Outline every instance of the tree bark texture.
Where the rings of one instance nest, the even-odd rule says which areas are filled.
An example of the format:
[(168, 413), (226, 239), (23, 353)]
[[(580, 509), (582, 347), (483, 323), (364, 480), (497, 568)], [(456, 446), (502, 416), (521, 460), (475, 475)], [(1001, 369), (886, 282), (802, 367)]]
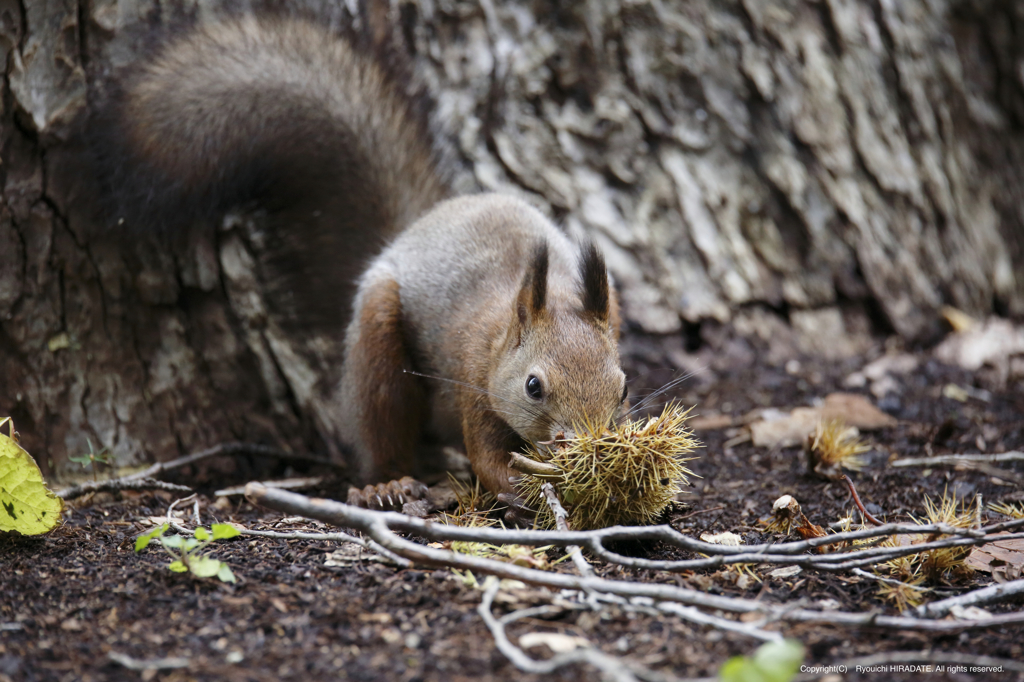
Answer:
[[(447, 135), (462, 191), (493, 190), (523, 194), (577, 234), (596, 238), (620, 287), (628, 333), (678, 334), (687, 324), (734, 321), (751, 310), (766, 309), (805, 329), (839, 331), (853, 319), (910, 339), (930, 336), (942, 304), (974, 313), (1024, 314), (1024, 11), (1019, 3), (861, 0), (590, 0), (570, 3), (475, 0), (395, 0), (390, 10), (394, 26), (436, 99), (436, 119)], [(126, 0), (0, 0), (0, 45), (7, 64), (0, 123), (2, 146), (0, 222), (0, 415), (13, 415), (25, 444), (52, 476), (66, 471), (68, 455), (87, 450), (86, 439), (110, 448), (121, 465), (167, 458), (224, 440), (249, 440), (322, 451), (327, 388), (336, 376), (340, 339), (296, 333), (268, 318), (260, 279), (259, 226), (244, 225), (172, 252), (125, 243), (133, 238), (101, 227), (89, 167), (82, 160), (83, 118), (96, 82), (137, 58), (151, 28), (184, 16), (215, 22), (227, 3)], [(305, 10), (338, 27), (354, 20), (347, 3), (309, 2)]]

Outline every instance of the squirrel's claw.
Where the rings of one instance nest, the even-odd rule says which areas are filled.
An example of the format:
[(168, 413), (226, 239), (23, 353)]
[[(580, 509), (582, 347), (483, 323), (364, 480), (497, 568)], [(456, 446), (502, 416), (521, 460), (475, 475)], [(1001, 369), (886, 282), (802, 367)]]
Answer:
[(536, 511), (526, 506), (525, 501), (521, 496), (515, 493), (500, 493), (497, 497), (498, 501), (509, 506), (504, 515), (504, 521), (510, 525), (522, 527), (533, 526), (536, 515)]
[(368, 485), (361, 489), (353, 487), (349, 489), (347, 501), (350, 505), (373, 510), (388, 511), (403, 511), (403, 507), (408, 503), (425, 499), (428, 491), (427, 485), (407, 476), (400, 479), (374, 485)]

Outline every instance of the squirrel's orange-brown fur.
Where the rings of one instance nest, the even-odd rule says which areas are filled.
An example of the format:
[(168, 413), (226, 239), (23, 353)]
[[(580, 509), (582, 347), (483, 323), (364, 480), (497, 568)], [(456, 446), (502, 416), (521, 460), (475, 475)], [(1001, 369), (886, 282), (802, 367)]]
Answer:
[(299, 309), (314, 304), (348, 320), (344, 340), (345, 358), (332, 412), (336, 436), (350, 452), (362, 483), (414, 471), (424, 443), (462, 445), (485, 487), (515, 502), (507, 465), (510, 453), (528, 442), (541, 443), (584, 423), (607, 423), (617, 417), (626, 394), (617, 351), (618, 309), (601, 254), (591, 245), (577, 246), (538, 211), (517, 198), (487, 194), (450, 199), (426, 131), (406, 98), (373, 59), (313, 22), (247, 17), (195, 30), (169, 42), (125, 77), (107, 110), (125, 134), (115, 151), (118, 177), (144, 182), (134, 196), (155, 206), (202, 204), (207, 215), (255, 204), (270, 213), (280, 253), (269, 265)]

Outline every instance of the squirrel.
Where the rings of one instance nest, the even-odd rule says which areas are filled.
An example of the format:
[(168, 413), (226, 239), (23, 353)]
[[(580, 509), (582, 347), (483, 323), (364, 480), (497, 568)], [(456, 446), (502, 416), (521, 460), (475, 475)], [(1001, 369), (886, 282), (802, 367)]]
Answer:
[(452, 197), (418, 104), (400, 88), (384, 59), (312, 21), (248, 15), (193, 29), (174, 37), (121, 77), (103, 108), (109, 136), (102, 145), (109, 179), (129, 213), (151, 221), (169, 213), (186, 222), (217, 216), (238, 207), (257, 207), (271, 217), (277, 285), (296, 303), (296, 326), (320, 314), (345, 319), (341, 376), (334, 393), (331, 426), (361, 485), (414, 472), (426, 442), (462, 445), (481, 484), (511, 506), (506, 518), (522, 521), (526, 512), (516, 492), (509, 454), (527, 444), (543, 444), (581, 424), (609, 424), (620, 415), (628, 393), (618, 354), (619, 308), (602, 255), (592, 243), (575, 244), (541, 212), (518, 198), (493, 193)]

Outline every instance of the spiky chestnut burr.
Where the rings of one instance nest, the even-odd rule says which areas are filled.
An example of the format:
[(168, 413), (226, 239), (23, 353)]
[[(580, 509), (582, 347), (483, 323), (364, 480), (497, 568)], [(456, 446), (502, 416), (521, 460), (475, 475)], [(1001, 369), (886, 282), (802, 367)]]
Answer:
[(648, 524), (654, 522), (689, 481), (688, 476), (694, 475), (684, 464), (697, 458), (686, 456), (702, 445), (685, 425), (691, 411), (673, 403), (666, 406), (659, 416), (628, 421), (611, 429), (581, 425), (573, 438), (559, 438), (542, 450), (531, 448), (525, 454), (513, 453), (512, 467), (522, 473), (518, 489), (528, 507), (537, 510), (537, 525), (546, 529), (554, 526), (554, 517), (543, 498), (540, 486), (551, 481), (568, 513), (568, 521), (573, 529), (583, 530), (630, 523)]

